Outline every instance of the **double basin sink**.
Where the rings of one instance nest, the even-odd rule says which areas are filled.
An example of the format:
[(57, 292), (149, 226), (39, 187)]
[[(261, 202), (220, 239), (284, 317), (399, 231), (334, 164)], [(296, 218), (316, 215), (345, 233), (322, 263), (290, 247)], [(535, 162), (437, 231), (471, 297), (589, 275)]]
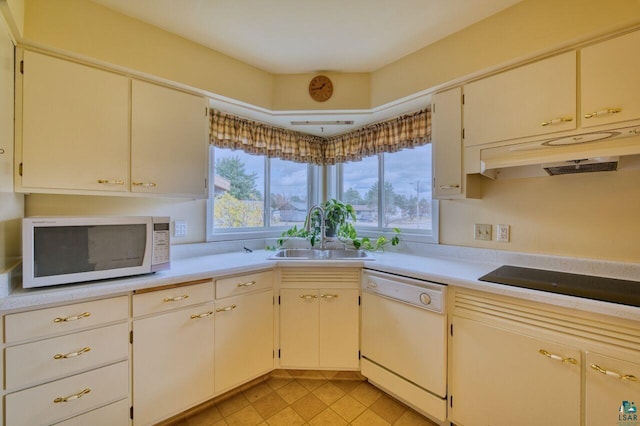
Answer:
[(269, 259), (284, 260), (282, 259), (295, 260), (375, 260), (366, 250), (344, 249), (281, 249)]

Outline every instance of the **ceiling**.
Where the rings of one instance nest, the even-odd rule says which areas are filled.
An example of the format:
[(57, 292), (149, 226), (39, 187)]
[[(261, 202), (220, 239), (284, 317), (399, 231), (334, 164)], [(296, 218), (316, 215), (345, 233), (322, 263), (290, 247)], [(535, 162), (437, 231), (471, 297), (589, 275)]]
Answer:
[[(148, 23), (272, 73), (281, 74), (327, 72), (372, 72), (417, 50), (519, 2), (521, 0), (133, 0), (91, 0), (108, 8)], [(306, 126), (300, 131), (327, 136), (345, 131), (398, 112), (396, 108), (382, 107), (377, 111), (368, 111), (351, 126)], [(249, 117), (284, 125), (293, 120), (328, 120), (313, 114), (303, 117), (260, 117), (248, 112)], [(334, 119), (347, 120), (353, 119), (341, 115)]]

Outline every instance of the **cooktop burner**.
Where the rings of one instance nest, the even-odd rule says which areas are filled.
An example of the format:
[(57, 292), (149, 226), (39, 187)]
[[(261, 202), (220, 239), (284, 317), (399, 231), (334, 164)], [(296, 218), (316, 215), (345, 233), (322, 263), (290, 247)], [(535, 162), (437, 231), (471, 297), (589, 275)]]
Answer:
[(544, 270), (504, 265), (478, 279), (484, 281), (549, 292), (633, 306), (640, 307), (640, 282), (593, 276)]

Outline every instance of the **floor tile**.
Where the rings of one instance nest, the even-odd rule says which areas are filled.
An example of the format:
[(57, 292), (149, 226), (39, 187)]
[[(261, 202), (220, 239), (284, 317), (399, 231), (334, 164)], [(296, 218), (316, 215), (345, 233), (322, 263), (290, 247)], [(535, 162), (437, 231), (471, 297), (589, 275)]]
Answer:
[(272, 392), (257, 400), (252, 404), (259, 414), (265, 419), (267, 419), (288, 406), (288, 403), (281, 397), (276, 392)]
[(310, 392), (296, 381), (293, 381), (288, 384), (276, 390), (276, 393), (280, 395), (288, 404), (291, 404), (304, 396)]
[(247, 399), (250, 403), (252, 403), (268, 394), (273, 392), (273, 389), (265, 383), (261, 383), (256, 385), (249, 389), (243, 391), (243, 394)]
[(327, 408), (327, 405), (314, 395), (312, 394), (308, 394), (292, 404), (291, 403), (291, 407), (306, 421), (308, 421), (320, 413)]
[(225, 418), (225, 419), (229, 426), (254, 426), (260, 424), (264, 420), (261, 416), (256, 410), (253, 406), (247, 406), (239, 411)]
[(367, 409), (358, 417), (350, 424), (356, 426), (388, 426), (391, 424), (386, 421), (373, 412), (371, 410)]
[(299, 378), (295, 380), (307, 389), (307, 390), (312, 391), (316, 389), (326, 383), (327, 383), (327, 380), (308, 379), (304, 378)]
[(318, 379), (322, 380), (326, 379), (322, 371), (318, 370), (305, 370), (300, 377), (310, 379)]
[(345, 392), (331, 383), (332, 382), (327, 382), (312, 392), (315, 395), (326, 404), (330, 405), (345, 395)]
[(277, 390), (282, 387), (292, 382), (294, 380), (291, 378), (287, 378), (269, 377), (265, 382), (266, 384), (274, 390)]
[(393, 424), (396, 421), (406, 412), (408, 408), (403, 404), (393, 398), (386, 395), (383, 395), (377, 399), (369, 408), (372, 411), (388, 422)]
[(363, 382), (348, 394), (350, 395), (367, 407), (374, 403), (382, 394), (382, 392), (367, 382)]
[(288, 407), (283, 410), (266, 420), (270, 426), (297, 426), (302, 425), (306, 422), (290, 407)]
[(242, 393), (233, 396), (217, 404), (217, 408), (219, 409), (221, 414), (226, 417), (236, 412), (249, 405), (249, 402)]
[(349, 393), (359, 386), (362, 382), (358, 381), (350, 380), (332, 380), (333, 384), (344, 392)]
[(341, 398), (331, 405), (331, 409), (337, 413), (348, 422), (352, 421), (366, 410), (365, 406), (349, 395), (346, 395)]
[(196, 413), (188, 417), (188, 426), (209, 426), (222, 419), (223, 417), (219, 410), (216, 406), (211, 406)]
[(328, 408), (312, 419), (307, 423), (311, 426), (344, 426), (348, 424), (342, 417), (332, 410)]

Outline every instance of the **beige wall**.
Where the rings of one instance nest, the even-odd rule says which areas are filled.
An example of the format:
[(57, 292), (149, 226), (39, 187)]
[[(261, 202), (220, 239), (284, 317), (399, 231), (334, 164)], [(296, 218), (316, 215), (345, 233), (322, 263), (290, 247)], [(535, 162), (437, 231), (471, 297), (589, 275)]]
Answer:
[[(621, 170), (616, 172), (609, 172), (494, 181), (483, 177), (483, 198), (479, 200), (453, 200), (440, 202), (441, 242), (447, 244), (537, 253), (636, 262), (640, 262), (640, 184), (640, 170)], [(511, 243), (480, 241), (473, 240), (473, 223), (486, 223), (494, 225), (501, 224), (511, 224)]]
[(26, 0), (24, 37), (26, 41), (38, 43), (121, 66), (266, 108), (271, 108), (273, 95), (273, 75), (243, 63), (230, 57), (169, 33), (165, 31), (115, 12), (87, 0)]
[(0, 274), (7, 268), (13, 265), (18, 258), (21, 257), (21, 220), (23, 216), (24, 208), (24, 196), (21, 194), (7, 193), (0, 192)]
[[(315, 74), (276, 75), (274, 82), (274, 93), (273, 110), (331, 110), (354, 109), (369, 109), (371, 105), (370, 92), (370, 73), (345, 73), (324, 72)], [(311, 99), (308, 93), (309, 82), (316, 74), (323, 74), (331, 78), (334, 89), (334, 94), (330, 99), (324, 102), (317, 102)]]
[(374, 107), (401, 97), (434, 87), (475, 72), (520, 58), (538, 54), (552, 47), (599, 35), (640, 22), (640, 0), (526, 0), (499, 13), (399, 60), (372, 73), (371, 78), (371, 100)]

